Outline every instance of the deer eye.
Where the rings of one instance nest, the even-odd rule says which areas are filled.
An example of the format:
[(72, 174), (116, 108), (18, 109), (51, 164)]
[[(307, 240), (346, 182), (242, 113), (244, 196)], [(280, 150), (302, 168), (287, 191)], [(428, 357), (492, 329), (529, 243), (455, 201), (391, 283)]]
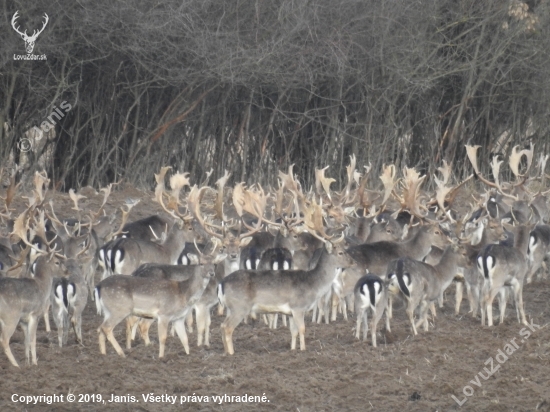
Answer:
[(442, 233), (438, 230), (436, 230), (435, 233), (436, 235), (440, 235)]

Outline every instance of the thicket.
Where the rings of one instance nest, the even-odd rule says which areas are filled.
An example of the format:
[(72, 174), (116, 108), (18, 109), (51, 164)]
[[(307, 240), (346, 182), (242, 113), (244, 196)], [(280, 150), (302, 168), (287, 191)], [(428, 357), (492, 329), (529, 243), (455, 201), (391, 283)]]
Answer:
[[(3, 43), (0, 52), (0, 126), (0, 166), (8, 167), (27, 158), (26, 173), (44, 165), (55, 183), (64, 188), (103, 184), (123, 178), (139, 186), (151, 186), (153, 174), (163, 165), (190, 172), (199, 182), (212, 167), (217, 178), (230, 169), (234, 181), (274, 183), (278, 171), (291, 165), (309, 188), (316, 168), (331, 165), (328, 175), (341, 179), (350, 154), (356, 153), (359, 165), (371, 163), (375, 171), (385, 163), (394, 163), (399, 167), (416, 165), (424, 173), (433, 173), (444, 159), (452, 163), (459, 177), (471, 172), (466, 161), (464, 143), (483, 145), (482, 160), (496, 153), (508, 154), (513, 145), (534, 142), (537, 153), (548, 151), (550, 103), (550, 13), (548, 1), (455, 0), (162, 0), (59, 0), (51, 2), (5, 1), (0, 22)], [(63, 100), (73, 105), (71, 109), (55, 126), (55, 136), (23, 155), (17, 145), (31, 127), (40, 125)], [(49, 14), (49, 23), (37, 40), (34, 53), (47, 55), (47, 61), (14, 61), (14, 54), (25, 54), (24, 43), (10, 25), (16, 9), (22, 30), (40, 28), (43, 14)], [(50, 157), (40, 165), (38, 159), (46, 153)]]

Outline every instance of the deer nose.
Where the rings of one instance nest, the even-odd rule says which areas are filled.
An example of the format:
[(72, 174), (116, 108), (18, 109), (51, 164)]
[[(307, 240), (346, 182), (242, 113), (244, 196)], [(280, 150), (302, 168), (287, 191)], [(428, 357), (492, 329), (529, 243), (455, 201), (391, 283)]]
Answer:
[(236, 254), (231, 254), (229, 255), (230, 259), (237, 259), (238, 255)]

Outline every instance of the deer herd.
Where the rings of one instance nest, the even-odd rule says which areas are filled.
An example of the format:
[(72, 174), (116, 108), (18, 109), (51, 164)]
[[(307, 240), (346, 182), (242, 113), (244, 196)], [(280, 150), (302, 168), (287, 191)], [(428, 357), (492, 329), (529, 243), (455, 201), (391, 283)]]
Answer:
[[(335, 180), (325, 176), (327, 168), (315, 171), (315, 186), (305, 192), (290, 166), (288, 173), (279, 172), (278, 188), (263, 189), (261, 185), (225, 187), (230, 176), (227, 172), (211, 187), (207, 181), (191, 187), (189, 173), (173, 173), (168, 179), (166, 166), (155, 177), (154, 201), (159, 205), (159, 214), (129, 223), (128, 219), (139, 200), (128, 200), (121, 208), (121, 223), (114, 226), (115, 214), (107, 215), (105, 209), (114, 184), (102, 189), (103, 199), (98, 211), (83, 210), (78, 203), (85, 197), (70, 190), (73, 215), (58, 218), (52, 201), (45, 202), (50, 181), (44, 172), (34, 174), (34, 189), (25, 198), (25, 209), (16, 215), (12, 206), (18, 190), (15, 171), (5, 192), (0, 239), (0, 304), (1, 344), (11, 364), (19, 366), (10, 349), (10, 339), (20, 323), (24, 332), (26, 361), (37, 364), (36, 345), (37, 325), (43, 317), (48, 333), (50, 306), (58, 334), (59, 347), (67, 344), (71, 327), (78, 343), (82, 344), (82, 313), (89, 300), (94, 300), (98, 314), (104, 318), (98, 328), (100, 353), (107, 354), (106, 339), (121, 357), (125, 355), (112, 330), (125, 319), (127, 349), (138, 334), (149, 345), (149, 328), (156, 319), (158, 324), (159, 358), (164, 356), (169, 327), (180, 339), (185, 351), (189, 355), (188, 333), (196, 322), (198, 346), (210, 345), (211, 313), (216, 306), (218, 315), (227, 314), (220, 328), (225, 353), (234, 354), (233, 332), (241, 322), (260, 317), (274, 329), (280, 313), (284, 325), (290, 328), (293, 351), (298, 337), (301, 350), (305, 350), (306, 314), (317, 322), (335, 320), (340, 312), (347, 321), (349, 309), (356, 317), (355, 337), (366, 340), (370, 327), (372, 346), (377, 346), (377, 324), (385, 313), (386, 331), (390, 330), (394, 301), (401, 300), (414, 335), (419, 327), (429, 330), (429, 312), (435, 321), (437, 307), (442, 308), (445, 290), (455, 284), (455, 314), (459, 314), (465, 285), (471, 316), (480, 316), (482, 325), (493, 326), (493, 299), (498, 296), (501, 324), (505, 319), (507, 300), (513, 300), (518, 321), (527, 324), (522, 292), (524, 284), (546, 275), (545, 259), (550, 253), (550, 212), (544, 191), (546, 157), (539, 158), (538, 171), (532, 171), (534, 149), (513, 149), (508, 160), (512, 182), (500, 181), (501, 160), (496, 155), (491, 162), (493, 180), (484, 177), (476, 165), (479, 146), (465, 146), (474, 173), (462, 182), (453, 184), (451, 166), (444, 161), (433, 181), (434, 192), (422, 188), (427, 176), (405, 167), (399, 179), (394, 165), (384, 166), (378, 180), (371, 177), (371, 166), (358, 173), (354, 155), (346, 169), (347, 181), (341, 193), (330, 189)], [(486, 186), (485, 192), (471, 195), (475, 178)]]

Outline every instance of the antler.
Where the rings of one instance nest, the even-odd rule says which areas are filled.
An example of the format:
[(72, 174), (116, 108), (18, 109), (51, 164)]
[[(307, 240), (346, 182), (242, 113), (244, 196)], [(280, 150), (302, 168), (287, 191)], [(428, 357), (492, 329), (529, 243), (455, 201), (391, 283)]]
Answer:
[(224, 221), (223, 208), (224, 192), (224, 188), (228, 180), (231, 175), (226, 169), (223, 176), (216, 181), (217, 193), (215, 203), (215, 207), (216, 217), (221, 220)]
[(97, 212), (93, 214), (93, 218), (92, 222), (96, 219), (100, 217), (102, 211), (111, 193), (113, 185), (116, 185), (120, 183), (120, 181), (116, 183), (112, 183), (105, 187), (100, 189), (101, 190), (99, 191), (104, 193), (104, 198), (102, 203), (100, 207)]
[(330, 166), (326, 166), (325, 168), (321, 169), (315, 169), (315, 178), (316, 180), (315, 185), (317, 193), (320, 197), (322, 193), (321, 188), (325, 191), (330, 201), (331, 200), (330, 187), (331, 184), (337, 180), (325, 177), (325, 172)]
[(347, 184), (345, 190), (345, 194), (344, 199), (348, 199), (350, 195), (352, 183), (353, 183), (355, 174), (356, 172), (355, 167), (356, 169), (356, 159), (355, 154), (354, 154), (350, 156), (350, 164), (346, 167), (347, 177)]
[(83, 210), (79, 208), (78, 203), (81, 199), (86, 199), (86, 196), (85, 196), (78, 194), (75, 193), (74, 189), (70, 189), (69, 192), (69, 196), (73, 202), (74, 203), (74, 207), (71, 209), (79, 212)]
[(549, 156), (548, 154), (544, 156), (542, 153), (540, 156), (538, 165), (539, 165), (541, 180), (541, 186), (545, 188), (546, 177), (545, 170), (547, 161), (548, 161)]
[(420, 208), (426, 209), (420, 204), (419, 193), (420, 187), (426, 178), (426, 174), (420, 178), (420, 174), (413, 168), (404, 167), (404, 177), (401, 182), (402, 198), (397, 198), (401, 204), (401, 210), (408, 210), (413, 215), (419, 218), (423, 218), (426, 216), (420, 212)]
[(16, 21), (19, 17), (18, 12), (19, 14), (18, 9), (13, 16), (11, 22), (11, 24), (14, 30), (20, 35), (24, 38), (28, 37), (25, 29), (25, 32), (21, 32), (19, 29), (19, 26), (16, 27)]
[(489, 181), (482, 176), (477, 166), (477, 151), (480, 146), (479, 145), (473, 146), (465, 145), (468, 157), (474, 169), (475, 174), (478, 179), (487, 185), (495, 188), (503, 195), (512, 199), (516, 200), (518, 198), (505, 192), (502, 188), (499, 181), (499, 177), (500, 167), (503, 161), (498, 161), (498, 155), (494, 155), (491, 165), (493, 176), (495, 180), (495, 183)]
[(129, 214), (133, 207), (137, 205), (140, 201), (141, 200), (133, 201), (126, 200), (125, 206), (126, 205), (128, 210), (124, 210), (122, 206), (120, 209), (122, 213), (122, 218), (121, 223), (118, 230), (108, 236), (107, 235), (106, 241), (108, 241), (119, 235), (124, 233), (123, 229), (126, 224), (128, 217)]
[(44, 13), (44, 16), (45, 20), (41, 29), (37, 31), (38, 30), (34, 30), (32, 36), (28, 36), (26, 30), (22, 33), (19, 29), (19, 26), (15, 27), (16, 21), (19, 18), (18, 11), (16, 11), (13, 17), (11, 22), (12, 26), (16, 32), (22, 36), (25, 40), (36, 40), (36, 39), (40, 33), (41, 34), (45, 28), (49, 20), (48, 14)]
[[(517, 145), (513, 147), (512, 152), (509, 157), (509, 165), (512, 172), (518, 181), (519, 177), (524, 177), (529, 172), (532, 162), (534, 151), (534, 145), (530, 142), (530, 150), (525, 149), (518, 152), (518, 147)], [(524, 154), (527, 160), (527, 166), (524, 174), (520, 174), (519, 169), (519, 164)]]
[(170, 177), (170, 181), (171, 191), (168, 204), (167, 206), (177, 214), (181, 218), (186, 217), (179, 212), (179, 196), (181, 191), (184, 186), (190, 186), (188, 177), (190, 173), (182, 173), (184, 174), (178, 172)]
[(304, 215), (304, 223), (309, 230), (307, 231), (320, 240), (324, 242), (331, 239), (326, 233), (324, 229), (323, 220), (323, 215), (322, 208), (314, 199), (310, 206), (303, 211)]
[(206, 222), (202, 215), (200, 211), (200, 204), (204, 191), (209, 187), (203, 187), (199, 188), (195, 184), (191, 189), (187, 199), (188, 209), (191, 214), (198, 222), (205, 231), (212, 236), (217, 237), (215, 238), (223, 239), (224, 235), (211, 230), (209, 227), (212, 227), (221, 230), (224, 228)]
[(27, 219), (27, 215), (30, 210), (30, 207), (20, 214), (15, 220), (13, 226), (13, 231), (8, 235), (12, 236), (15, 235), (28, 246), (35, 250), (36, 252), (41, 254), (45, 254), (45, 252), (41, 250), (34, 245), (29, 242), (27, 238), (27, 231), (29, 228), (29, 222), (30, 218)]
[[(233, 203), (238, 215), (242, 218), (243, 211), (245, 211), (257, 218), (259, 222), (256, 228), (253, 229), (245, 225), (249, 229), (254, 231), (246, 235), (249, 236), (253, 233), (260, 230), (262, 221), (275, 226), (282, 226), (278, 224), (265, 219), (263, 215), (266, 207), (267, 199), (262, 187), (260, 185), (258, 190), (248, 190), (243, 183), (238, 183), (233, 190)], [(242, 237), (247, 237), (243, 235)]]
[(392, 164), (387, 166), (383, 165), (384, 172), (380, 175), (380, 179), (384, 186), (384, 196), (382, 200), (381, 205), (385, 205), (391, 194), (393, 190), (395, 185), (397, 182), (395, 178), (396, 176), (396, 172), (395, 165)]

